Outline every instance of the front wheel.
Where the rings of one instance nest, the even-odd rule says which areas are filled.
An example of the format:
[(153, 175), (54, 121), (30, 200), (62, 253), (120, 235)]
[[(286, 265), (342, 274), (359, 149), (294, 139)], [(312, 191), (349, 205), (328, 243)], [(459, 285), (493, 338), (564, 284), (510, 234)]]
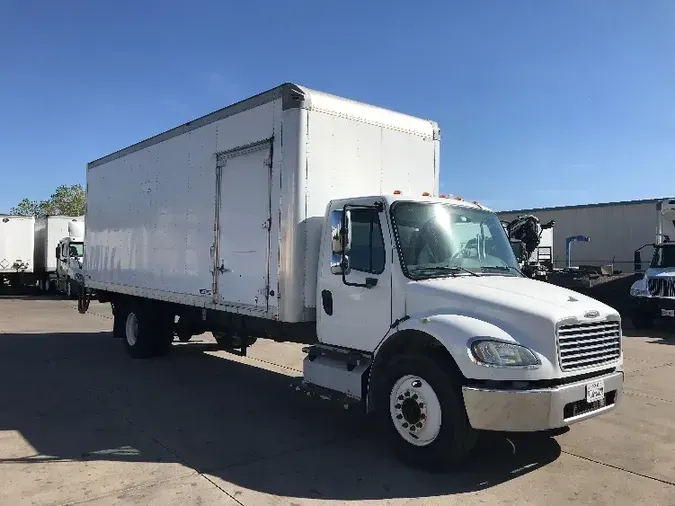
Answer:
[(78, 286), (72, 280), (68, 279), (67, 281), (66, 279), (66, 297), (69, 299), (75, 299), (77, 298), (78, 290)]
[(462, 400), (461, 386), (453, 371), (446, 370), (438, 360), (426, 355), (397, 357), (388, 367), (388, 381), (383, 383), (388, 399), (387, 409), (383, 409), (381, 415), (395, 451), (401, 460), (412, 466), (431, 470), (446, 469), (461, 463), (467, 458), (475, 446), (477, 435), (474, 429), (470, 426)]

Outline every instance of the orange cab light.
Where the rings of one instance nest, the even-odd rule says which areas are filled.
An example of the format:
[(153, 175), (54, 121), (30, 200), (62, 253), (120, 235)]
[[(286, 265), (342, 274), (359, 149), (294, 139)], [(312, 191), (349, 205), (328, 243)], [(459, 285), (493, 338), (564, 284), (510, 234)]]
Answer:
[(440, 194), (439, 197), (440, 198), (446, 199), (447, 197), (448, 196), (444, 194)]
[(456, 200), (461, 201), (463, 201), (462, 197), (458, 196), (456, 196), (452, 197)]
[(395, 195), (400, 195), (401, 193), (401, 191), (399, 190), (394, 190), (393, 193)]
[(424, 192), (423, 191), (422, 196), (427, 197), (431, 196), (430, 195), (430, 193), (428, 192)]

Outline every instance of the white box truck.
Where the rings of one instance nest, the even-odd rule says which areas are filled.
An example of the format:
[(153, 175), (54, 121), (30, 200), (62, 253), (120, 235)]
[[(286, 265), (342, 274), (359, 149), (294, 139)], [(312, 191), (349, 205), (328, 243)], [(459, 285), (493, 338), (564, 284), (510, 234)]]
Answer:
[(71, 298), (75, 298), (78, 292), (78, 288), (82, 282), (82, 268), (84, 245), (84, 216), (71, 216), (57, 215), (37, 218), (35, 222), (35, 253), (34, 264), (38, 286), (45, 291), (54, 290), (62, 293)]
[[(87, 222), (84, 257), (86, 290), (95, 289), (99, 301), (113, 303), (113, 335), (121, 338), (131, 357), (150, 357), (167, 352), (176, 333), (183, 338), (210, 330), (223, 348), (242, 352), (258, 338), (304, 343), (305, 358), (299, 390), (379, 414), (398, 454), (408, 462), (436, 468), (460, 463), (473, 448), (479, 430), (538, 431), (566, 426), (614, 410), (623, 390), (621, 319), (616, 310), (579, 293), (526, 278), (521, 273), (497, 214), (479, 204), (439, 195), (439, 129), (436, 123), (287, 83), (97, 160), (87, 165)], [(84, 291), (79, 300), (79, 311), (86, 312), (90, 300)]]
[(34, 228), (35, 218), (31, 216), (24, 216), (0, 215), (0, 284), (8, 284), (15, 287), (32, 282), (34, 248)]

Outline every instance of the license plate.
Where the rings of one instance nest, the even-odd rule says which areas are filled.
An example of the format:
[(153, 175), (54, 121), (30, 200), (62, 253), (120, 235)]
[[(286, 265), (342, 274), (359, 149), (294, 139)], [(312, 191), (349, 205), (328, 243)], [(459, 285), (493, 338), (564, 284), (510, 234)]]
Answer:
[(675, 309), (661, 309), (661, 316), (664, 317), (675, 317)]
[(589, 403), (593, 403), (599, 401), (604, 400), (604, 381), (600, 380), (587, 384), (586, 389), (586, 401)]

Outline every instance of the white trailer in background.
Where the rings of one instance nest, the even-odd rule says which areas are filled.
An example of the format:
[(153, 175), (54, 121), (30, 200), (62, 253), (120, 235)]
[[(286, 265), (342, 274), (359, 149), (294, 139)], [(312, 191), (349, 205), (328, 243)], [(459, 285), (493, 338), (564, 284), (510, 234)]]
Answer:
[(17, 287), (22, 284), (33, 282), (32, 276), (34, 269), (33, 257), (34, 253), (34, 228), (35, 218), (23, 216), (0, 216), (0, 285), (7, 284)]
[(53, 290), (58, 291), (70, 298), (76, 297), (82, 282), (82, 266), (84, 246), (84, 216), (48, 216), (36, 219), (35, 224), (35, 271), (39, 287), (44, 291)]
[(92, 162), (87, 166), (87, 221), (84, 262), (85, 291), (80, 295), (79, 310), (86, 313), (90, 290), (95, 290), (100, 301), (113, 303), (113, 331), (133, 358), (146, 358), (168, 352), (176, 333), (185, 340), (201, 332), (211, 331), (222, 348), (242, 353), (259, 338), (307, 344), (299, 390), (377, 413), (397, 452), (407, 461), (427, 467), (443, 467), (461, 462), (475, 445), (477, 430), (536, 431), (561, 427), (614, 410), (621, 395), (623, 382), (620, 316), (614, 309), (581, 294), (522, 276), (500, 219), (490, 210), (475, 204), (439, 195), (439, 130), (436, 123), (287, 83)]

